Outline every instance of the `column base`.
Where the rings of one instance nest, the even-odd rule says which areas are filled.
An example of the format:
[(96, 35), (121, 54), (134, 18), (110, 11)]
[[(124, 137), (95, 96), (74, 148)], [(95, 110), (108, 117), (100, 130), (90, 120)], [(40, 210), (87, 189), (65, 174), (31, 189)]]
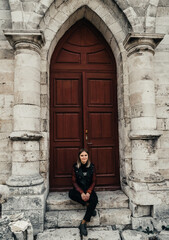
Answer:
[(2, 215), (3, 217), (7, 216), (11, 217), (13, 215), (21, 213), (25, 213), (24, 214), (25, 219), (29, 219), (33, 227), (33, 232), (35, 236), (37, 234), (44, 231), (44, 220), (46, 201), (46, 193), (44, 185), (43, 179), (40, 175), (38, 176), (31, 176), (27, 177), (23, 176), (11, 176), (7, 182), (9, 189), (10, 194), (8, 200), (2, 206)]
[[(137, 182), (138, 183), (133, 182), (133, 184), (131, 181), (129, 185), (123, 185), (122, 188), (125, 193), (129, 198), (129, 200), (133, 202), (134, 204), (142, 206), (150, 206), (160, 204), (169, 204), (169, 188), (168, 188), (164, 190), (164, 186), (159, 186), (159, 184), (157, 183), (155, 184), (154, 182), (153, 187), (155, 189), (151, 190), (149, 189), (150, 183), (149, 184), (145, 183), (141, 183)], [(162, 185), (166, 185), (164, 180), (163, 184), (161, 183)]]
[(26, 187), (38, 185), (43, 183), (44, 182), (43, 178), (39, 175), (34, 175), (24, 176), (26, 175), (22, 176), (23, 175), (17, 176), (14, 175), (10, 176), (6, 183), (7, 183), (8, 186), (19, 187)]

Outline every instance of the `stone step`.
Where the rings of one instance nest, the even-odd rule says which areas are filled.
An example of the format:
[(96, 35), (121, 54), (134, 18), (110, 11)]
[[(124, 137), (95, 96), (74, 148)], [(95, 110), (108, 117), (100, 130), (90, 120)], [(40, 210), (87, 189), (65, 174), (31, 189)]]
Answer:
[(81, 237), (80, 233), (78, 228), (62, 228), (46, 230), (42, 233), (38, 233), (36, 240), (147, 240), (154, 239), (164, 240), (168, 240), (169, 234), (165, 232), (163, 233), (153, 235), (149, 235), (145, 233), (133, 230), (125, 230), (123, 231), (113, 230), (111, 226), (106, 226), (108, 227), (94, 227), (96, 228), (87, 227), (88, 234), (85, 238), (85, 236)]
[[(90, 220), (89, 227), (96, 227), (101, 226), (101, 227), (109, 225), (114, 225), (122, 228), (126, 225), (131, 224), (131, 212), (128, 207), (128, 198), (123, 192), (118, 190), (119, 191), (115, 191), (97, 192), (99, 202), (97, 206), (97, 215)], [(56, 193), (50, 193), (47, 199), (47, 211), (45, 215), (45, 229), (59, 228), (64, 227), (66, 228), (73, 227), (71, 228), (78, 227), (85, 214), (86, 207), (81, 206), (81, 204), (75, 202), (69, 199), (68, 193), (60, 193), (54, 192)]]
[[(129, 204), (128, 197), (120, 190), (116, 190), (118, 191), (107, 191), (97, 192), (98, 197), (99, 201), (98, 206), (97, 204), (97, 209), (125, 208), (128, 208)], [(49, 195), (47, 199), (47, 211), (64, 210), (83, 209), (84, 209), (84, 207), (69, 199), (68, 194), (68, 192), (50, 192)]]
[[(131, 224), (131, 212), (129, 209), (125, 208), (120, 208), (122, 209), (97, 209), (97, 214), (96, 216), (91, 218), (91, 220), (89, 224), (89, 226), (99, 226), (116, 225), (114, 226), (120, 225), (120, 227), (122, 227)], [(66, 211), (60, 210), (62, 211), (52, 211), (46, 212), (45, 217), (45, 229), (48, 229), (62, 227), (78, 227), (85, 214), (85, 210), (64, 210)]]
[[(56, 229), (48, 230), (44, 231), (44, 232), (37, 235), (37, 240), (77, 240), (81, 240), (82, 238), (80, 237), (79, 230), (78, 228), (59, 228), (61, 229)], [(112, 228), (110, 227), (106, 227), (102, 228), (88, 228), (88, 235), (87, 237), (83, 237), (83, 240), (121, 240), (120, 235), (118, 230), (112, 230)]]

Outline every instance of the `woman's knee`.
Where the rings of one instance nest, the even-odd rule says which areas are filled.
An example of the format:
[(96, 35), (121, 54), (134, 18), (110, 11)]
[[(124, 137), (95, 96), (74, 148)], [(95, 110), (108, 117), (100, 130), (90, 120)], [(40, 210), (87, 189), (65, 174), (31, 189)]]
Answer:
[(72, 199), (74, 195), (74, 192), (72, 188), (69, 192), (69, 198)]
[(91, 195), (91, 202), (95, 203), (97, 206), (98, 200), (98, 198), (95, 192), (92, 194)]

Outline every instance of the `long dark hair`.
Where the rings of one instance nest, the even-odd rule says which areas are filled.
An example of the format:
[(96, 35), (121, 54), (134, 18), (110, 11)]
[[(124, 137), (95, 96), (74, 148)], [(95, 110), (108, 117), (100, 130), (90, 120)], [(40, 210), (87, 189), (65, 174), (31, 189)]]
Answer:
[(78, 154), (77, 165), (78, 168), (80, 168), (81, 164), (80, 155), (82, 152), (86, 152), (88, 155), (88, 159), (86, 168), (87, 167), (89, 167), (91, 163), (89, 158), (89, 154), (87, 149), (83, 148), (81, 149), (80, 150)]

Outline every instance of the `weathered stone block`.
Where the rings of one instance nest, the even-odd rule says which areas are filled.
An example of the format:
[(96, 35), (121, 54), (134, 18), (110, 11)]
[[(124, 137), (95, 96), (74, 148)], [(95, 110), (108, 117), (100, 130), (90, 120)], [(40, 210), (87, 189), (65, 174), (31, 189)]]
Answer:
[(33, 235), (35, 235), (39, 233), (39, 232), (43, 232), (44, 228), (44, 209), (38, 210), (34, 209), (32, 210), (15, 210), (13, 209), (9, 211), (3, 211), (3, 215), (5, 216), (9, 216), (19, 213), (23, 213), (24, 211), (24, 215), (26, 219), (29, 219), (33, 227)]
[(125, 231), (123, 231), (121, 235), (122, 239), (123, 240), (149, 240), (149, 238), (147, 234), (135, 231), (127, 230)]
[(9, 223), (9, 218), (5, 217), (6, 218), (2, 217), (4, 218), (0, 218), (0, 239), (3, 240), (8, 240), (6, 239), (10, 240), (14, 240), (13, 235), (12, 237), (12, 233), (8, 225)]
[(97, 208), (127, 208), (128, 206), (128, 197), (121, 191), (117, 191), (119, 190), (111, 192), (106, 192), (106, 195), (105, 192), (97, 192), (98, 197), (99, 201), (98, 206), (97, 204)]
[(0, 120), (0, 132), (3, 133), (8, 132), (8, 133), (12, 132), (13, 128), (13, 123), (12, 119), (6, 120), (7, 119), (3, 120)]
[(16, 117), (18, 118), (14, 118), (14, 131), (33, 131), (35, 132), (40, 131), (40, 119), (34, 118), (26, 118), (24, 117), (20, 118)]
[(43, 194), (41, 195), (34, 195), (26, 196), (28, 195), (18, 196), (9, 197), (7, 202), (3, 204), (3, 211), (9, 211), (14, 209), (18, 211), (21, 210), (28, 210), (35, 209), (33, 210), (43, 209), (44, 203), (44, 198)]
[[(110, 208), (108, 209), (115, 208), (127, 208), (128, 206), (128, 198), (122, 191), (118, 190), (116, 191), (97, 192), (99, 202), (96, 208), (99, 209), (103, 209)], [(69, 193), (65, 193), (51, 192), (48, 197), (47, 200), (47, 210), (52, 210), (50, 211), (58, 210), (77, 209), (84, 209), (84, 207), (82, 205), (75, 202), (69, 199), (68, 194)]]
[(168, 187), (166, 180), (165, 182), (157, 183), (152, 184), (154, 183), (151, 184), (150, 182), (148, 185), (148, 189), (151, 191), (162, 191), (163, 190), (164, 191), (169, 189), (169, 185)]
[(12, 171), (12, 172), (16, 177), (17, 175), (20, 176), (22, 172), (22, 176), (26, 176), (35, 175), (39, 174), (39, 161), (35, 161), (33, 162), (13, 162)]
[(42, 194), (44, 191), (44, 185), (42, 184), (40, 185), (36, 185), (28, 187), (21, 186), (15, 187), (10, 186), (9, 188), (10, 192), (10, 196), (25, 195), (35, 195)]
[(108, 209), (104, 210), (100, 209), (99, 211), (100, 217), (100, 222), (101, 226), (111, 225), (122, 224), (130, 224), (131, 222), (131, 211), (128, 209), (112, 209), (106, 210)]
[(0, 175), (2, 173), (3, 174), (7, 174), (11, 171), (12, 165), (11, 161), (5, 161), (5, 158), (4, 160), (3, 158), (4, 161), (0, 162)]
[(169, 238), (169, 232), (163, 231), (158, 235), (158, 240), (168, 240)]
[(9, 10), (10, 9), (9, 4), (6, 0), (1, 0), (0, 5), (0, 9), (3, 10)]
[(16, 116), (20, 118), (24, 117), (27, 118), (40, 118), (40, 110), (39, 106), (24, 104), (20, 105), (15, 105), (14, 108), (14, 116)]
[(57, 230), (51, 229), (53, 230), (47, 230), (42, 233), (39, 233), (37, 236), (37, 240), (45, 240), (49, 239), (52, 240), (56, 240), (65, 239), (66, 240), (68, 236), (68, 239), (71, 240), (80, 240), (80, 238), (79, 229), (75, 228), (62, 228), (60, 229), (55, 229)]
[(9, 196), (9, 188), (5, 185), (0, 185), (0, 204), (4, 203), (8, 198)]
[[(59, 211), (58, 220), (58, 227), (75, 227), (79, 226), (79, 225), (85, 214), (85, 211), (83, 210), (71, 210), (67, 211)], [(97, 215), (96, 216), (91, 218), (91, 220), (88, 225), (91, 226), (99, 226), (100, 224), (100, 220), (97, 211)]]
[(39, 93), (33, 91), (35, 90), (31, 89), (28, 91), (19, 91), (21, 90), (17, 91), (16, 92), (14, 97), (15, 99), (15, 103), (20, 104), (26, 104), (28, 103), (34, 105), (40, 106), (40, 100)]
[(155, 218), (160, 218), (164, 219), (165, 218), (169, 218), (169, 205), (163, 204), (159, 204), (161, 205), (154, 205), (152, 211), (152, 216)]
[(158, 218), (156, 219), (153, 218), (152, 221), (154, 228), (156, 231), (160, 232), (164, 229), (168, 227), (167, 226), (169, 225), (169, 218), (163, 219)]
[(154, 117), (139, 117), (137, 118), (133, 118), (131, 121), (132, 126), (132, 130), (146, 130), (144, 129), (154, 130), (156, 127), (156, 118)]
[(147, 183), (137, 182), (131, 181), (127, 182), (129, 183), (129, 186), (137, 192), (138, 191), (147, 191), (148, 189)]
[(131, 200), (130, 203), (130, 210), (132, 211), (132, 215), (133, 217), (137, 217), (150, 216), (151, 213), (150, 208), (152, 206), (142, 206), (134, 204)]
[(148, 217), (136, 218), (132, 217), (132, 229), (142, 231), (153, 232), (154, 228), (153, 227), (152, 221), (152, 217)]
[(49, 211), (51, 212), (46, 212), (45, 217), (45, 229), (50, 229), (54, 228), (53, 229), (58, 227), (58, 221), (59, 211)]
[(32, 226), (29, 220), (17, 219), (19, 220), (14, 220), (9, 224), (10, 228), (13, 233), (14, 237), (15, 235), (16, 240), (33, 240), (33, 231)]
[(48, 171), (49, 165), (48, 161), (40, 161), (40, 173), (44, 172), (47, 173)]
[(77, 209), (84, 209), (84, 207), (80, 205), (82, 204), (78, 204), (75, 202), (70, 200), (68, 196), (68, 193), (62, 192), (64, 193), (53, 192), (49, 193), (49, 195), (47, 199), (47, 210), (50, 211), (60, 210)]
[(37, 141), (21, 141), (17, 142), (19, 141), (14, 141), (13, 144), (13, 150), (18, 151), (38, 151), (39, 149), (39, 142)]
[(119, 233), (120, 232), (116, 230), (114, 231), (110, 228), (111, 229), (107, 228), (92, 228), (90, 229), (89, 227), (88, 231), (88, 235), (87, 237), (83, 237), (83, 240), (93, 239), (94, 240), (94, 239), (103, 240), (121, 240)]
[(39, 151), (13, 151), (13, 162), (30, 162), (39, 161)]

